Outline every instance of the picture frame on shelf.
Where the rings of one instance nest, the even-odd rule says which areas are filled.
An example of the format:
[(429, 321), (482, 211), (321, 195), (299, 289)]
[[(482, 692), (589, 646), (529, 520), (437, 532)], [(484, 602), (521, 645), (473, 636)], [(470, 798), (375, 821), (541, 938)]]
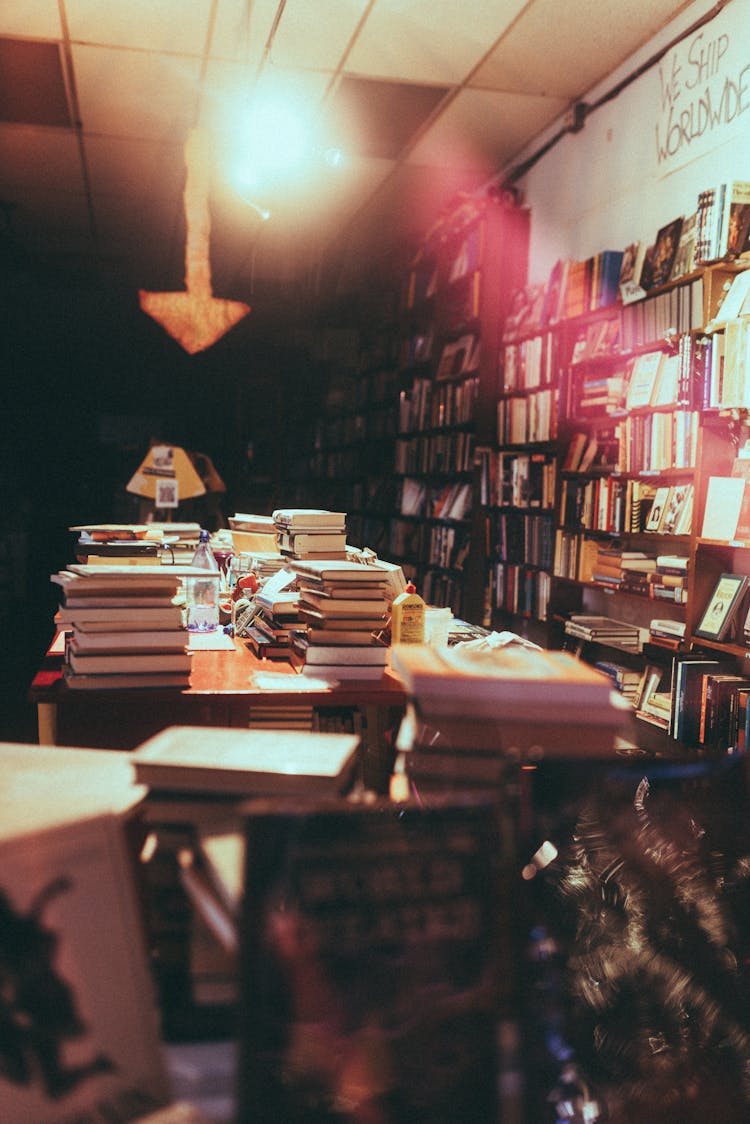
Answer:
[(719, 576), (716, 586), (695, 632), (695, 636), (718, 642), (725, 640), (729, 634), (748, 585), (748, 580), (745, 575), (729, 573), (724, 573)]

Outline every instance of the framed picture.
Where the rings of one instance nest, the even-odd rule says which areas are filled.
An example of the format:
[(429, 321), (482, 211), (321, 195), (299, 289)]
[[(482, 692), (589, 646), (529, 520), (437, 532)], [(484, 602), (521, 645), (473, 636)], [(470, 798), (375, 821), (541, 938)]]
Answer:
[(727, 636), (747, 586), (748, 579), (742, 574), (721, 574), (698, 627), (695, 631), (696, 636), (720, 642)]

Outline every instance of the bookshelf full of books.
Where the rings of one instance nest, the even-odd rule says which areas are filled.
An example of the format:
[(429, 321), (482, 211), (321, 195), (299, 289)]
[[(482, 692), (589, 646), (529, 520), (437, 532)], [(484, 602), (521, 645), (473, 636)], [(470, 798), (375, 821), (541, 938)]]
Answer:
[(395, 501), (395, 487), (392, 474), (398, 406), (396, 299), (391, 288), (382, 290), (376, 286), (361, 301), (343, 309), (332, 309), (327, 315), (330, 324), (319, 332), (317, 375), (321, 400), (319, 411), (310, 415), (307, 442), (288, 463), (285, 495), (301, 506), (321, 506), (347, 512), (347, 529), (351, 545), (366, 545), (382, 556), (387, 552), (389, 525)]
[(397, 493), (388, 546), (391, 558), (400, 562), (427, 601), (438, 606), (449, 605), (457, 615), (479, 621), (483, 610), (485, 557), (481, 526), (477, 521), (477, 455), (493, 429), (496, 410), (495, 361), (511, 293), (525, 278), (528, 234), (528, 212), (489, 195), (465, 201), (430, 230), (414, 256), (404, 282), (399, 347), (400, 395), (394, 463)]
[[(618, 668), (641, 672), (632, 700), (639, 744), (673, 736), (677, 728), (672, 684), (673, 670), (692, 645), (698, 596), (696, 582), (710, 582), (715, 569), (700, 562), (696, 554), (698, 520), (705, 506), (703, 480), (721, 468), (732, 445), (731, 425), (713, 403), (718, 372), (717, 352), (703, 331), (735, 266), (718, 262), (651, 289), (638, 302), (623, 301), (619, 311), (619, 336), (609, 357), (594, 360), (584, 339), (582, 359), (575, 355), (580, 336), (570, 343), (570, 361), (563, 373), (565, 413), (560, 425), (566, 439), (561, 480), (555, 566), (557, 586), (580, 586), (583, 610), (623, 619), (639, 628), (638, 661), (619, 650)], [(603, 408), (591, 407), (586, 383), (598, 368), (606, 369), (618, 380)], [(597, 638), (584, 645), (584, 657), (601, 664), (622, 642)]]
[[(557, 263), (546, 286), (529, 286), (515, 297), (500, 353), (498, 445), (482, 452), (483, 495), (493, 553), (487, 587), (491, 623), (526, 633), (525, 616), (540, 623), (539, 643), (563, 646), (602, 668), (632, 703), (636, 725), (688, 744), (710, 747), (736, 745), (743, 720), (733, 693), (733, 727), (717, 735), (704, 715), (703, 725), (680, 721), (681, 662), (700, 658), (717, 661), (723, 674), (742, 675), (748, 650), (743, 630), (750, 579), (750, 494), (744, 499), (750, 475), (750, 328), (750, 271), (743, 257), (690, 258), (684, 271), (664, 265), (641, 285), (614, 280), (618, 255), (604, 253), (602, 263)], [(548, 433), (529, 430), (530, 400), (548, 385), (558, 401)], [(549, 521), (552, 539), (530, 529)], [(632, 246), (619, 256), (621, 276), (632, 253)], [(605, 298), (596, 294), (608, 269)], [(536, 601), (529, 593), (536, 570)], [(534, 504), (536, 523), (523, 507)]]

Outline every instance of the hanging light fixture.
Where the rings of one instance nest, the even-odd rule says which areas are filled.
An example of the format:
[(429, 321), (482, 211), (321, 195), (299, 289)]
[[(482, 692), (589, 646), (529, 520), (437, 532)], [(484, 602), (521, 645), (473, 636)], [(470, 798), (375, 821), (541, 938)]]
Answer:
[(155, 320), (190, 354), (206, 350), (249, 313), (250, 307), (243, 303), (214, 297), (211, 286), (209, 189), (211, 161), (211, 148), (207, 132), (195, 127), (188, 135), (185, 145), (186, 182), (183, 195), (186, 221), (185, 291), (157, 293), (139, 290), (140, 308)]

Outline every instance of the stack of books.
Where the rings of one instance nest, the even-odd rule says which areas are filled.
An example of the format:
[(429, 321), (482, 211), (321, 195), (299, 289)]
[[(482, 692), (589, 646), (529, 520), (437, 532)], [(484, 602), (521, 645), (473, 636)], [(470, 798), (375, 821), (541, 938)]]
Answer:
[(254, 597), (255, 613), (251, 625), (243, 633), (255, 655), (261, 658), (282, 659), (290, 659), (292, 630), (300, 624), (299, 607), (299, 594), (293, 587), (295, 574), (282, 568), (266, 580)]
[(439, 650), (423, 645), (394, 645), (391, 650), (392, 667), (402, 677), (410, 699), (397, 742), (403, 770), (413, 784), (430, 786), (483, 787), (502, 784), (504, 760), (520, 761), (545, 757), (609, 756), (632, 708), (613, 688), (609, 677), (567, 654), (513, 645), (493, 648), (487, 640)]
[(641, 647), (641, 639), (640, 629), (635, 625), (602, 615), (573, 613), (565, 623), (565, 634), (585, 641), (602, 643), (638, 652)]
[(640, 592), (648, 596), (648, 579), (650, 574), (656, 570), (656, 558), (641, 551), (628, 551), (607, 542), (598, 542), (596, 550), (596, 554), (592, 562), (591, 580), (605, 587), (630, 592)]
[(182, 578), (193, 571), (190, 566), (126, 566), (76, 564), (51, 576), (51, 581), (61, 588), (60, 604), (54, 620), (58, 630), (66, 634), (64, 674), (66, 684), (72, 689), (150, 687), (185, 687), (189, 686), (190, 658), (186, 649), (187, 635), (183, 625), (182, 612), (176, 601)]
[(278, 549), (285, 558), (298, 559), (346, 559), (346, 513), (321, 509), (277, 509), (273, 514)]
[(385, 627), (388, 606), (387, 595), (389, 572), (379, 566), (339, 560), (300, 560), (293, 563), (300, 600), (300, 617), (306, 628), (295, 632), (292, 643), (294, 655), (302, 664), (303, 673), (338, 679), (380, 679), (387, 661), (388, 651), (386, 644), (375, 635)]
[(673, 602), (679, 604), (686, 604), (688, 597), (688, 566), (689, 560), (686, 556), (672, 555), (658, 555), (656, 559), (656, 568), (648, 576), (649, 583), (648, 594), (652, 599)]
[(649, 627), (649, 641), (663, 647), (678, 649), (684, 643), (686, 631), (686, 622), (667, 619), (651, 619)]

